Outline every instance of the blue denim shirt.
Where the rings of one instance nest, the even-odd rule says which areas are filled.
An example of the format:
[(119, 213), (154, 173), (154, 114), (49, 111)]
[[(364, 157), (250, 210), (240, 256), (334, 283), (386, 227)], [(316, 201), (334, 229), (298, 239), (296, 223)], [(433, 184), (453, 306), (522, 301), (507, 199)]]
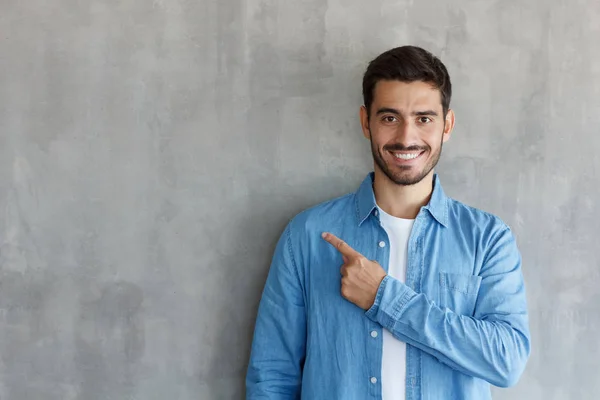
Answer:
[(320, 236), (326, 230), (342, 239), (366, 257), (378, 261), (387, 272), (389, 257), (389, 239), (380, 223), (372, 186), (374, 175), (370, 173), (356, 192), (324, 203), (300, 213), (290, 221), (277, 244), (259, 308), (246, 380), (247, 399), (269, 399), (350, 400), (381, 399), (382, 330), (386, 329), (407, 345), (406, 368), (406, 400), (491, 399), (490, 384), (506, 388), (516, 383), (523, 371), (530, 353), (530, 339), (525, 289), (521, 268), (521, 259), (512, 231), (497, 217), (465, 205), (446, 196), (436, 174), (431, 200), (417, 215), (408, 245), (408, 257), (405, 284), (387, 275), (380, 285), (373, 306), (366, 312), (343, 298), (340, 294), (342, 255)]

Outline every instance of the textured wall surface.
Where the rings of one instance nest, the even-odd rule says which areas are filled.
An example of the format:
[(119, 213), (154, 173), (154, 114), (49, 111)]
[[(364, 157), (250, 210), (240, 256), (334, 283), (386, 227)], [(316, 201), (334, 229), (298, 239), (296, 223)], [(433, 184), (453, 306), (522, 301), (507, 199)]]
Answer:
[(0, 0), (0, 400), (190, 399), (243, 399), (244, 377), (256, 310), (274, 245), (288, 219), (305, 207), (355, 189), (372, 165), (368, 142), (362, 137), (358, 120), (361, 76), (368, 61), (386, 49), (404, 44), (422, 45), (442, 58), (448, 67), (456, 90), (452, 103), (458, 118), (453, 138), (446, 146), (438, 169), (448, 195), (499, 215), (514, 228), (522, 251), (530, 305), (533, 351), (527, 370), (516, 388), (494, 389), (495, 399), (595, 399), (600, 389), (600, 258), (598, 248), (600, 151), (600, 2), (595, 0), (563, 1), (388, 1), (169, 0)]

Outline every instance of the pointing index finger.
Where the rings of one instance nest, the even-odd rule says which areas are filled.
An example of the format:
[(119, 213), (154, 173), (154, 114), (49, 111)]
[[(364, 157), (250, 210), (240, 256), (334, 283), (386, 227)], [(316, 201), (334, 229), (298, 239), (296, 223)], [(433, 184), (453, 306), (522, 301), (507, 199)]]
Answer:
[(323, 239), (325, 240), (337, 249), (341, 254), (345, 256), (353, 259), (362, 257), (362, 255), (345, 242), (339, 238), (332, 234), (325, 231), (322, 235)]

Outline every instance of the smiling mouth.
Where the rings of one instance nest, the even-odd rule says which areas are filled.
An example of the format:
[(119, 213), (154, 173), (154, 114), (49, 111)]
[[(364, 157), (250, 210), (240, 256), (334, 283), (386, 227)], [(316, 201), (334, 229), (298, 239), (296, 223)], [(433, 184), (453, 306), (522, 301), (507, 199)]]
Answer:
[(424, 151), (414, 151), (412, 152), (392, 152), (393, 156), (398, 160), (405, 161), (410, 161), (415, 159), (422, 155)]

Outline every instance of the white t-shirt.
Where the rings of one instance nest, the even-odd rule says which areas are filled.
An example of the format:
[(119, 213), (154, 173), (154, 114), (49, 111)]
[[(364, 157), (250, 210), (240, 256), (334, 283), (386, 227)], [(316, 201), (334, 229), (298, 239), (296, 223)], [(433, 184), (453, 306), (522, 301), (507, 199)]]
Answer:
[[(405, 400), (406, 360), (406, 343), (395, 338), (388, 330), (383, 329), (382, 380), (382, 396), (383, 400)], [(408, 241), (414, 222), (412, 219), (403, 219), (392, 216), (388, 214), (378, 207), (381, 224), (388, 236), (390, 244), (390, 251), (388, 275), (404, 283), (405, 281), (407, 259)]]

